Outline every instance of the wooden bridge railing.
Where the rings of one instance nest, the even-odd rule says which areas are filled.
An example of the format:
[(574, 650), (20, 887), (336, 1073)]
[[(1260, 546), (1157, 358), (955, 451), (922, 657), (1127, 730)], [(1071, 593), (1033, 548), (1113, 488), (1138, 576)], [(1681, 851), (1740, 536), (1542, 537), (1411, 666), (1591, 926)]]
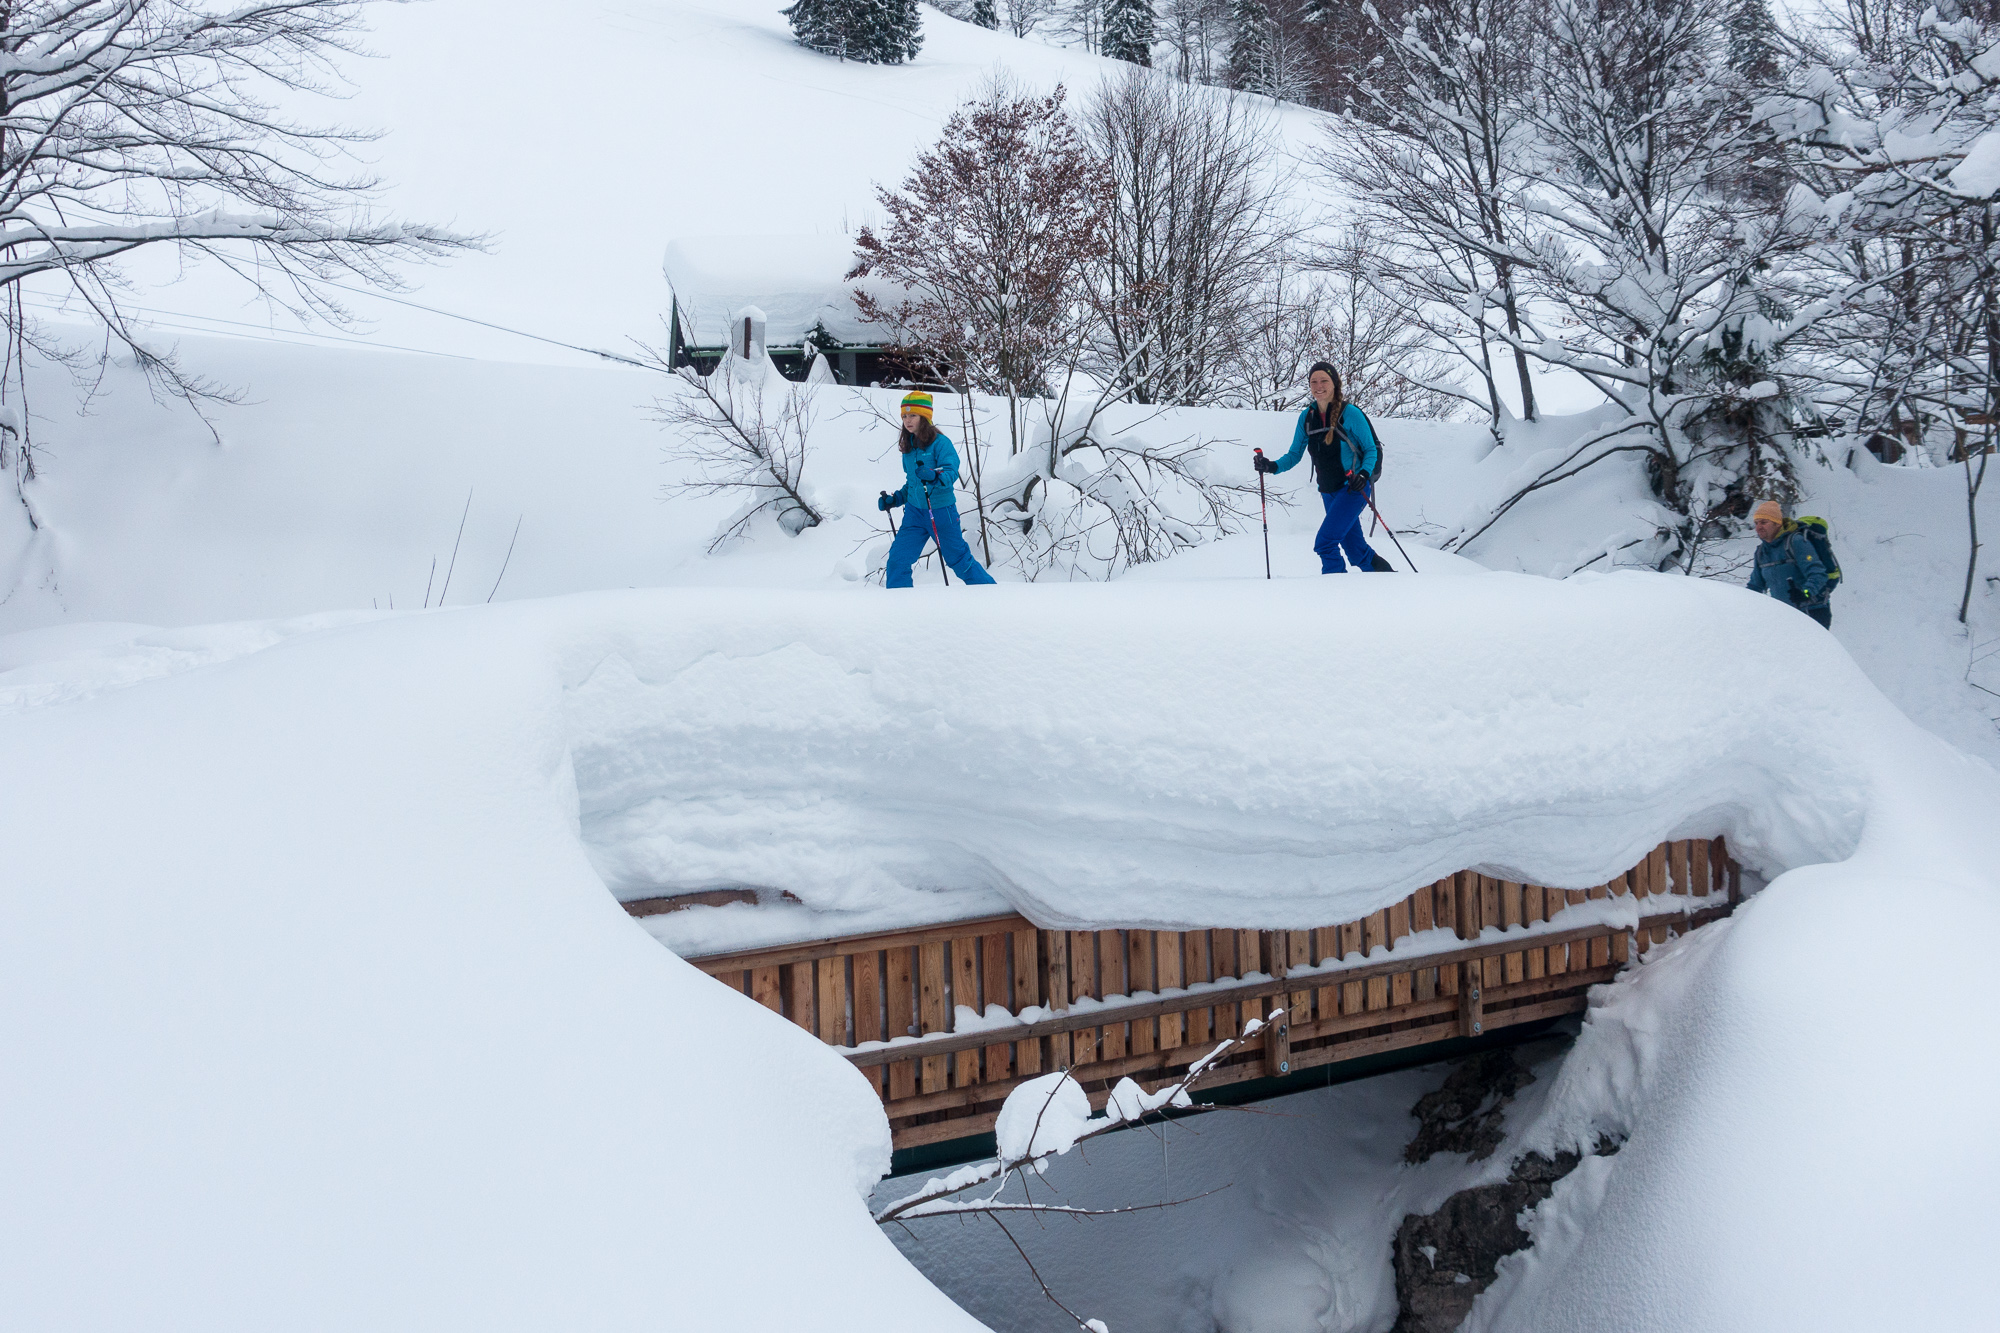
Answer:
[[(1582, 1011), (1588, 986), (1611, 978), (1632, 953), (1728, 912), (1738, 897), (1738, 873), (1720, 840), (1667, 842), (1627, 873), (1589, 890), (1556, 890), (1459, 871), (1362, 920), (1306, 930), (1043, 930), (1017, 914), (690, 959), (696, 966), (840, 1048), (873, 1083), (885, 1102), (898, 1150), (990, 1130), (1001, 1101), (1020, 1080), (1069, 1067), (1099, 1107), (1116, 1080), (1130, 1076), (1150, 1090), (1276, 1006), (1288, 1011), (1256, 1050), (1246, 1046), (1203, 1082), (1206, 1086), (1274, 1076)], [(1625, 925), (1609, 922), (1606, 908), (1629, 895)]]

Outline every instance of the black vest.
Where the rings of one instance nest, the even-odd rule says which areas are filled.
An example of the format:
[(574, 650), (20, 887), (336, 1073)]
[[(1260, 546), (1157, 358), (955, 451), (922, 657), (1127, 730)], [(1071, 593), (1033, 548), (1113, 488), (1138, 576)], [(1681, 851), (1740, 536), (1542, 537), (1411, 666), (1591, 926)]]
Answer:
[[(1341, 440), (1346, 432), (1338, 424), (1329, 429), (1319, 404), (1315, 401), (1309, 406), (1306, 423), (1307, 449), (1313, 463), (1318, 490), (1323, 493), (1335, 493), (1345, 489), (1348, 479), (1348, 470), (1342, 459)], [(1337, 404), (1336, 412), (1344, 412), (1345, 403)]]

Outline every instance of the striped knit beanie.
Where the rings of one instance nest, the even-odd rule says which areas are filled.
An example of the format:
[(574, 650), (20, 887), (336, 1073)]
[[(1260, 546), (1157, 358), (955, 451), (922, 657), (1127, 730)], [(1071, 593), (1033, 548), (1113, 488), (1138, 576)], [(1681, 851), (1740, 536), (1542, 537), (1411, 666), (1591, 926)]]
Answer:
[(905, 414), (914, 413), (928, 420), (933, 420), (933, 399), (930, 393), (919, 390), (913, 390), (902, 399), (901, 412)]

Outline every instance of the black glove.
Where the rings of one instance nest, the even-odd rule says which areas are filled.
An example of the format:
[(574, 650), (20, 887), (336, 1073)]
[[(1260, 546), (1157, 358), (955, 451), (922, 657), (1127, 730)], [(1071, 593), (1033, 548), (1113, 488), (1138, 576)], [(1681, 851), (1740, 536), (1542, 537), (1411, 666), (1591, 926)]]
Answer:
[(1366, 474), (1359, 471), (1349, 473), (1346, 485), (1347, 490), (1354, 493), (1365, 493), (1368, 486), (1368, 478)]
[(1278, 470), (1273, 460), (1259, 453), (1253, 456), (1253, 465), (1256, 472), (1263, 473), (1276, 474)]

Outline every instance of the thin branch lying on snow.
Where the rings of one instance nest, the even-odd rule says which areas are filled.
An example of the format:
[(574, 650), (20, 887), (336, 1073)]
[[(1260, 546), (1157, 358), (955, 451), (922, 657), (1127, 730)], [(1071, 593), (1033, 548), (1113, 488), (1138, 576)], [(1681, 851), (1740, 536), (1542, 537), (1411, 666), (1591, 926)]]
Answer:
[[(1266, 1026), (1286, 1012), (1278, 1008), (1267, 1018), (1249, 1020), (1242, 1033), (1192, 1063), (1180, 1080), (1146, 1096), (1135, 1114), (1091, 1118), (1080, 1132), (1043, 1139), (1044, 1121), (1068, 1088), (1081, 1097), (1081, 1087), (1066, 1070), (1053, 1080), (1038, 1079), (1015, 1090), (1008, 1102), (1024, 1095), (1041, 1098), (1022, 1151), (1011, 1156), (1003, 1153), (988, 1161), (928, 1181), (921, 1189), (887, 1205), (873, 1218), (879, 1225), (925, 1216), (990, 1212), (1009, 1179), (1017, 1174), (1038, 1174), (1047, 1163), (1076, 1145), (1117, 1130), (1165, 1116), (1167, 1109), (1199, 1112), (1214, 1108), (1189, 1101), (1187, 1093), (1245, 1043), (1262, 1036)], [(984, 1200), (974, 1204), (946, 1203), (955, 1196), (997, 1180), (994, 1190)], [(1059, 1209), (1046, 1205), (1002, 1205), (1005, 1211), (1042, 1211), (1090, 1214), (1093, 1210)], [(1114, 1209), (1095, 1212), (1123, 1212), (1137, 1209)]]
[[(1169, 1110), (1200, 1112), (1215, 1108), (1191, 1102), (1189, 1091), (1241, 1046), (1257, 1037), (1286, 1011), (1277, 1008), (1267, 1019), (1250, 1019), (1242, 1032), (1193, 1062), (1179, 1080), (1147, 1095), (1127, 1078), (1112, 1090), (1104, 1116), (1090, 1118), (1088, 1097), (1068, 1070), (1029, 1080), (1009, 1094), (995, 1126), (1000, 1152), (994, 1159), (927, 1181), (923, 1188), (888, 1205), (874, 1216), (877, 1224), (904, 1226), (917, 1218), (988, 1216), (1012, 1244), (1047, 1299), (1087, 1333), (1105, 1333), (1105, 1324), (1079, 1315), (1059, 1299), (1004, 1221), (1003, 1214), (1086, 1219), (1178, 1207), (1218, 1192), (1214, 1189), (1186, 1198), (1105, 1208), (1090, 1208), (1033, 1201), (1029, 1186), (1050, 1160), (1097, 1136), (1164, 1117)], [(1001, 1202), (999, 1196), (1018, 1174), (1026, 1197), (1023, 1202)], [(953, 1197), (995, 1181), (993, 1190), (969, 1201)]]

